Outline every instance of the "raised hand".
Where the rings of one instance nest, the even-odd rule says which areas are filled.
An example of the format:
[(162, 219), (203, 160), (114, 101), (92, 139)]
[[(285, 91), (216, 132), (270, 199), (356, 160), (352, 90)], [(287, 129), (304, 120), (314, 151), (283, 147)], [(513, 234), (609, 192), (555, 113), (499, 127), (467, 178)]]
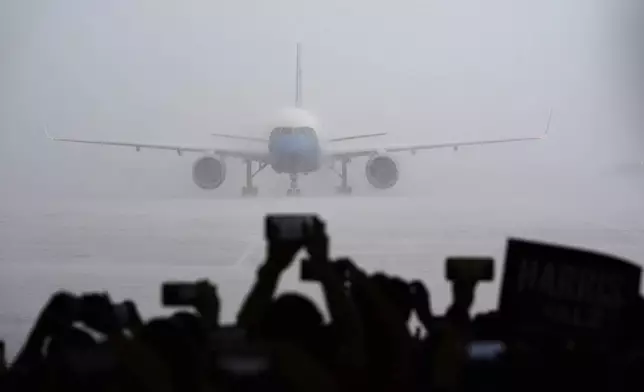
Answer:
[(220, 304), (220, 300), (217, 291), (217, 287), (209, 282), (208, 280), (199, 280), (196, 285), (196, 289), (197, 293), (195, 301), (195, 306), (206, 323), (208, 327), (215, 327), (219, 324)]

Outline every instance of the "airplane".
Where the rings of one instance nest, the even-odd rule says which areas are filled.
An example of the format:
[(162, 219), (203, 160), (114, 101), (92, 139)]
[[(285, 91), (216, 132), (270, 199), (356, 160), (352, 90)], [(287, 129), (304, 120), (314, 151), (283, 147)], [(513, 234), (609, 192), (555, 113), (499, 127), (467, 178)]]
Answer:
[[(296, 51), (295, 105), (279, 112), (276, 121), (272, 127), (268, 127), (265, 138), (216, 133), (211, 136), (253, 142), (253, 147), (233, 148), (205, 146), (172, 145), (118, 141), (76, 139), (52, 137), (45, 128), (45, 133), (48, 138), (55, 141), (127, 147), (134, 147), (137, 152), (144, 149), (173, 150), (180, 156), (185, 152), (203, 154), (194, 163), (192, 169), (192, 177), (195, 184), (203, 190), (213, 190), (221, 186), (226, 178), (226, 159), (233, 158), (242, 160), (246, 166), (246, 183), (242, 190), (242, 196), (256, 196), (259, 189), (252, 184), (255, 176), (269, 166), (277, 173), (289, 175), (291, 183), (286, 195), (297, 195), (301, 193), (298, 184), (299, 175), (316, 172), (325, 167), (332, 169), (340, 178), (340, 186), (336, 188), (338, 193), (349, 194), (352, 190), (348, 183), (348, 165), (353, 158), (364, 157), (368, 158), (365, 168), (365, 174), (369, 184), (378, 189), (387, 189), (393, 187), (399, 180), (399, 165), (392, 155), (401, 152), (415, 153), (422, 150), (450, 148), (456, 151), (459, 147), (539, 140), (544, 139), (550, 126), (551, 112), (543, 135), (539, 137), (529, 137), (427, 144), (395, 145), (385, 146), (381, 148), (337, 148), (339, 143), (350, 140), (383, 136), (387, 133), (359, 134), (335, 138), (326, 137), (322, 132), (316, 119), (311, 113), (303, 108), (301, 55), (301, 44), (297, 43)], [(340, 171), (335, 170), (336, 162), (340, 162)]]

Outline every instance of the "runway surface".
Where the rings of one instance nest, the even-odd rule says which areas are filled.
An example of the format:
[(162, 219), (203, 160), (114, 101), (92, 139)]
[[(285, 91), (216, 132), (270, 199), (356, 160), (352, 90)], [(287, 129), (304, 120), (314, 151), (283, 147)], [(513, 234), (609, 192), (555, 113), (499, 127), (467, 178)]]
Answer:
[[(479, 287), (475, 309), (495, 308), (506, 238), (510, 236), (581, 246), (611, 253), (637, 261), (644, 261), (644, 198), (635, 188), (592, 191), (579, 185), (561, 189), (550, 186), (547, 193), (540, 186), (497, 190), (479, 186), (466, 191), (446, 190), (406, 197), (390, 193), (349, 197), (321, 197), (305, 196), (298, 198), (261, 197), (257, 199), (195, 198), (16, 201), (6, 202), (0, 207), (0, 337), (6, 340), (9, 354), (15, 353), (40, 309), (52, 292), (62, 288), (78, 293), (90, 290), (108, 290), (115, 300), (134, 298), (145, 317), (168, 311), (160, 308), (160, 284), (166, 280), (190, 280), (205, 276), (217, 283), (223, 300), (222, 319), (231, 321), (251, 282), (264, 253), (263, 216), (271, 212), (317, 212), (327, 221), (333, 255), (349, 255), (368, 270), (383, 270), (409, 278), (424, 279), (431, 292), (434, 311), (442, 313), (449, 301), (449, 288), (444, 279), (444, 259), (450, 255), (491, 255), (497, 260), (496, 281)], [(303, 290), (320, 299), (316, 285), (298, 283), (299, 269), (295, 265), (282, 280), (281, 288)]]

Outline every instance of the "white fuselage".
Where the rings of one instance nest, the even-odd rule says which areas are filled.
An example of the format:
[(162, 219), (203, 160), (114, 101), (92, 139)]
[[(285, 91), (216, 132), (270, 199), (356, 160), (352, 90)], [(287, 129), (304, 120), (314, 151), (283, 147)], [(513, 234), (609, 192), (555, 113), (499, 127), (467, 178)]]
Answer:
[(296, 107), (282, 109), (271, 122), (268, 132), (270, 163), (276, 172), (294, 174), (318, 171), (322, 164), (323, 156), (328, 140), (322, 136), (317, 118), (307, 111)]

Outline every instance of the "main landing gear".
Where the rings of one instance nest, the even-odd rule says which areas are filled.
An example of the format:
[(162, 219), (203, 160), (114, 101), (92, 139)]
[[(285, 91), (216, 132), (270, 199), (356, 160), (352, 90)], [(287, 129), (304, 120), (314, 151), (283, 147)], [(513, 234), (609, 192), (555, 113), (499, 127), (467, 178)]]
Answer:
[[(246, 186), (242, 188), (242, 196), (258, 196), (258, 188), (254, 186), (252, 180), (256, 175), (268, 166), (268, 163), (260, 162), (257, 170), (253, 171), (253, 160), (246, 160)], [(346, 158), (341, 160), (341, 171), (338, 172), (334, 167), (330, 168), (341, 178), (341, 184), (336, 189), (337, 193), (344, 194), (352, 194), (352, 188), (348, 184), (348, 164), (351, 159)], [(289, 174), (290, 180), (290, 186), (287, 192), (287, 196), (296, 196), (301, 194), (298, 183), (298, 175), (294, 173)]]
[(341, 173), (336, 172), (341, 179), (341, 185), (336, 188), (336, 191), (341, 194), (349, 194), (352, 192), (352, 188), (348, 184), (348, 172), (347, 167), (350, 159), (346, 158), (341, 161)]
[(259, 163), (259, 166), (257, 170), (253, 172), (252, 162), (254, 162), (250, 160), (246, 160), (246, 186), (242, 188), (242, 196), (257, 196), (258, 192), (258, 187), (253, 186), (252, 179), (268, 165), (263, 162)]
[(287, 196), (294, 196), (302, 194), (298, 186), (298, 178), (297, 174), (290, 174), (290, 187), (287, 191)]

